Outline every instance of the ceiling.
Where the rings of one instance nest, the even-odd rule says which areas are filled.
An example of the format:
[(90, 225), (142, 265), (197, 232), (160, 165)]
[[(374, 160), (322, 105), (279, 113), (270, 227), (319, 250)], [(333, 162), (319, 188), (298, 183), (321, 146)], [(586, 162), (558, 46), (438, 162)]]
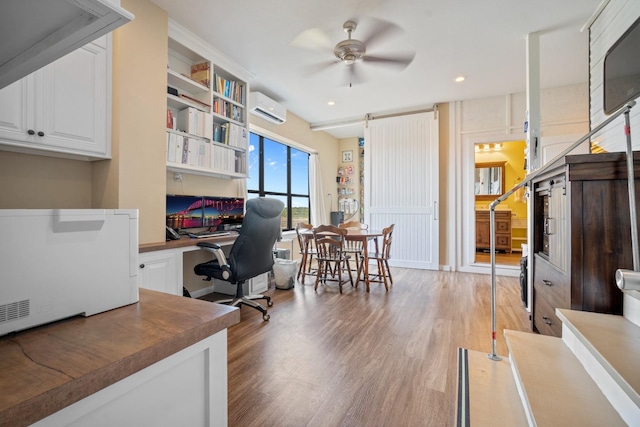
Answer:
[[(315, 126), (360, 120), (368, 113), (374, 116), (426, 109), (438, 103), (525, 92), (526, 74), (526, 35), (540, 32), (541, 87), (545, 88), (588, 82), (588, 32), (580, 30), (597, 8), (601, 0), (446, 0), (326, 0), (313, 2), (296, 0), (246, 1), (229, 2), (198, 0), (151, 0), (169, 13), (169, 17), (189, 29), (251, 73), (251, 90), (262, 92), (286, 106), (289, 111)], [(401, 30), (388, 33), (374, 45), (368, 46), (367, 55), (383, 56), (403, 52), (416, 52), (413, 60), (405, 69), (395, 69), (372, 63), (356, 63), (363, 81), (349, 87), (345, 64), (336, 64), (321, 71), (308, 72), (314, 65), (334, 60), (332, 46), (347, 37), (341, 26), (349, 19), (359, 23), (352, 37), (361, 40), (369, 38), (368, 30), (381, 20), (393, 23)], [(338, 138), (363, 136), (363, 125), (332, 127), (326, 131)], [(323, 49), (309, 49), (310, 40), (319, 41), (318, 34), (325, 34), (328, 38)], [(458, 84), (453, 80), (461, 74), (467, 78)], [(303, 41), (304, 48), (293, 40)]]

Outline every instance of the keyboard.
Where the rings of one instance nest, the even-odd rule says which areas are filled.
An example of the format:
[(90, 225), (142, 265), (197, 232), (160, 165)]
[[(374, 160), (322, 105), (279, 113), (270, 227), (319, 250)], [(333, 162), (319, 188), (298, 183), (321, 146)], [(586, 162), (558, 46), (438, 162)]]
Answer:
[(226, 236), (230, 235), (230, 232), (226, 231), (204, 231), (202, 232), (195, 233), (191, 233), (188, 235), (192, 238), (202, 238), (213, 237)]

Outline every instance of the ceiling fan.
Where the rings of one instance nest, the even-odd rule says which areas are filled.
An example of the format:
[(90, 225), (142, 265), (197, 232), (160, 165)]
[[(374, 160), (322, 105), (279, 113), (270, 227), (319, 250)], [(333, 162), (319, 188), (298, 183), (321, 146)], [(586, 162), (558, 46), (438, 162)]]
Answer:
[[(347, 39), (339, 42), (332, 49), (336, 59), (313, 65), (304, 69), (306, 73), (315, 73), (338, 64), (344, 65), (347, 69), (349, 86), (363, 81), (360, 71), (360, 63), (367, 64), (372, 64), (391, 67), (401, 70), (405, 68), (412, 62), (415, 55), (414, 51), (382, 56), (367, 53), (386, 37), (401, 30), (398, 26), (390, 22), (375, 19), (369, 31), (369, 35), (361, 40), (352, 38), (358, 24), (353, 20), (346, 21), (343, 25), (343, 29), (347, 35)], [(300, 47), (317, 48), (325, 48), (330, 47), (329, 38), (319, 30), (313, 29), (302, 33), (295, 39), (293, 44)]]

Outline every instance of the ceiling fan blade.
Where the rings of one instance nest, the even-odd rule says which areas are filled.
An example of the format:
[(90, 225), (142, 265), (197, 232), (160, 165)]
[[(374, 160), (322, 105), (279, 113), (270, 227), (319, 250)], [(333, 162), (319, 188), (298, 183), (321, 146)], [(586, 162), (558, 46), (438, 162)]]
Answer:
[(378, 65), (385, 65), (392, 66), (396, 68), (403, 69), (407, 67), (413, 60), (415, 56), (415, 53), (404, 53), (406, 54), (401, 54), (383, 57), (379, 56), (366, 55), (362, 60), (363, 62), (370, 63)]
[(365, 38), (356, 37), (366, 44), (368, 49), (374, 47), (376, 43), (380, 43), (384, 39), (394, 34), (401, 33), (403, 30), (398, 25), (391, 22), (374, 18), (369, 18), (367, 21), (371, 20), (371, 23), (367, 22), (362, 25), (368, 32)]
[(308, 76), (316, 74), (325, 70), (333, 66), (341, 63), (341, 61), (337, 60), (326, 61), (319, 63), (311, 64), (303, 66), (300, 71), (303, 76)]
[(328, 35), (323, 31), (317, 28), (313, 28), (304, 31), (297, 35), (291, 43), (292, 46), (307, 49), (315, 49), (313, 50), (324, 49), (333, 50), (333, 44)]

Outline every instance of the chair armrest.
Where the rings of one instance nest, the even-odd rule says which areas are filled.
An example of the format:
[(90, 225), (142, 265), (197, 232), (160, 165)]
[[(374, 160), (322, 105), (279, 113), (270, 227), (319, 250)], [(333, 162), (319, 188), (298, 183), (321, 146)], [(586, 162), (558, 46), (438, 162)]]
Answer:
[(215, 243), (209, 242), (198, 242), (197, 245), (199, 247), (206, 250), (211, 250), (209, 251), (213, 252), (213, 250), (220, 250), (221, 248), (221, 246)]
[(206, 250), (213, 253), (217, 260), (220, 266), (228, 266), (228, 262), (224, 253), (221, 246), (215, 243), (209, 242), (200, 242), (196, 245), (204, 250)]

